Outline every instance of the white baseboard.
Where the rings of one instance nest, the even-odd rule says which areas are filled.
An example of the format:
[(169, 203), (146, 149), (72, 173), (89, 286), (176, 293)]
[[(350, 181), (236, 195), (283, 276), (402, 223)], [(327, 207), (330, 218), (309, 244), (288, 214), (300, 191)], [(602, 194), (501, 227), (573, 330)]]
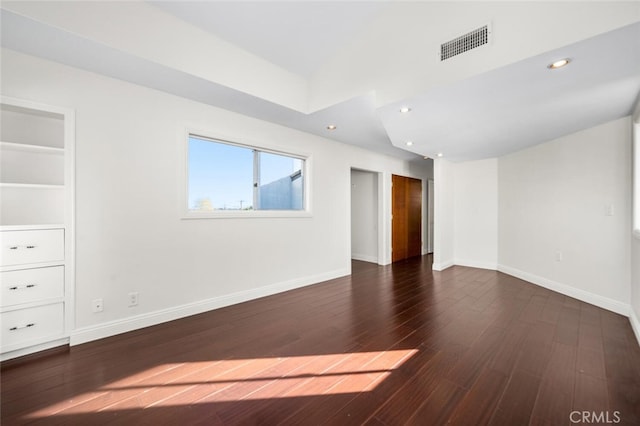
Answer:
[(31, 346), (24, 348), (3, 353), (0, 356), (0, 361), (4, 361), (23, 356), (53, 348), (69, 344), (69, 338), (64, 338)]
[(353, 260), (357, 260), (362, 261), (373, 263), (378, 263), (378, 259), (377, 256), (356, 253), (352, 253), (351, 257)]
[(498, 265), (498, 270), (502, 272), (546, 288), (571, 297), (602, 308), (628, 317), (630, 312), (630, 305), (602, 296), (567, 285), (557, 282), (526, 272), (504, 265)]
[(470, 267), (490, 270), (496, 271), (498, 267), (497, 263), (483, 262), (475, 261), (473, 260), (455, 259), (454, 262), (455, 265)]
[(298, 288), (318, 283), (351, 274), (349, 268), (344, 268), (325, 273), (266, 286), (182, 305), (95, 325), (74, 330), (69, 338), (71, 346), (96, 340), (154, 325), (232, 305)]
[(640, 345), (640, 320), (637, 315), (634, 309), (630, 309), (630, 312), (629, 319), (633, 330), (639, 345)]
[(448, 261), (446, 262), (438, 263), (434, 262), (432, 265), (432, 270), (437, 271), (443, 271), (448, 268), (454, 266), (454, 262), (452, 261)]

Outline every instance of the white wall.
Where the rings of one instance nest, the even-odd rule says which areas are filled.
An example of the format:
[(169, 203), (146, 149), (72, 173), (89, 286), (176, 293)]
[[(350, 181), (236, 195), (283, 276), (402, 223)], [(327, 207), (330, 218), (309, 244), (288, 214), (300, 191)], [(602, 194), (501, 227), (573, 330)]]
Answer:
[(434, 250), (434, 270), (442, 270), (453, 265), (459, 265), (491, 269), (497, 269), (498, 238), (498, 183), (497, 179), (498, 159), (492, 159), (459, 163), (452, 163), (439, 158), (435, 163), (434, 183), (435, 187)]
[(433, 270), (440, 271), (446, 269), (454, 264), (454, 194), (454, 164), (442, 159), (436, 159), (434, 162), (434, 182), (435, 192), (434, 196), (435, 200), (434, 213), (434, 243)]
[[(406, 162), (160, 92), (3, 49), (1, 91), (4, 95), (73, 108), (76, 112), (76, 330), (72, 335), (72, 344), (97, 338), (350, 273), (350, 171), (351, 167), (382, 172), (388, 182), (392, 173), (417, 177), (411, 165)], [(292, 152), (311, 155), (312, 216), (307, 218), (278, 218), (183, 220), (181, 216), (185, 127), (199, 129), (234, 140)], [(91, 299), (104, 298), (104, 312), (95, 314), (91, 310)], [(139, 292), (139, 307), (127, 308), (127, 293)], [(383, 181), (385, 210), (390, 211), (390, 185)], [(391, 223), (388, 213), (380, 223)]]
[[(528, 149), (503, 157), (499, 159), (499, 267), (502, 271), (620, 313), (627, 314), (630, 293), (631, 157), (630, 117), (626, 117)], [(613, 206), (613, 216), (606, 216), (608, 206)], [(558, 252), (562, 254), (562, 260), (557, 260)]]
[(454, 164), (454, 240), (454, 264), (490, 269), (497, 269), (498, 242), (498, 159), (488, 159), (486, 160), (458, 163)]
[(630, 320), (638, 341), (640, 344), (640, 160), (640, 152), (638, 151), (640, 148), (640, 100), (638, 100), (633, 116), (633, 129), (634, 185), (634, 206), (633, 217), (634, 221), (633, 228), (634, 226), (631, 250), (631, 282), (630, 303), (631, 307), (630, 312)]
[(351, 258), (354, 259), (377, 263), (378, 261), (378, 196), (377, 173), (355, 170), (351, 170)]

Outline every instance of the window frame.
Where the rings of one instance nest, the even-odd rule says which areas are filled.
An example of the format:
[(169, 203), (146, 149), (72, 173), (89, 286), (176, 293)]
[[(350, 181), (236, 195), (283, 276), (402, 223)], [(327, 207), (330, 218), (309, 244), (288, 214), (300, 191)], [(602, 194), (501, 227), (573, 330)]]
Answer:
[[(257, 143), (246, 138), (240, 138), (221, 134), (217, 132), (198, 130), (191, 128), (187, 128), (181, 138), (183, 158), (183, 179), (182, 189), (180, 213), (182, 219), (218, 219), (241, 218), (307, 218), (312, 217), (311, 204), (311, 182), (312, 158), (311, 154), (299, 151), (294, 153), (287, 149), (270, 143)], [(280, 155), (303, 160), (303, 167), (302, 172), (304, 177), (303, 186), (303, 209), (299, 210), (229, 210), (195, 211), (189, 209), (189, 137), (194, 137), (215, 142), (266, 153)]]

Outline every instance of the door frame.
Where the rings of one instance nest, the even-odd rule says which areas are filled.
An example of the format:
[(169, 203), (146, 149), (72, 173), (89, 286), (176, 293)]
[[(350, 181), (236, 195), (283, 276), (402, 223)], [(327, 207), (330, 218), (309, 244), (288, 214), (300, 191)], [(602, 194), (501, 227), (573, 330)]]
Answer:
[[(374, 174), (376, 178), (377, 202), (377, 234), (376, 238), (377, 244), (377, 259), (375, 263), (382, 265), (388, 264), (387, 258), (387, 254), (385, 249), (387, 244), (387, 223), (385, 213), (385, 189), (386, 173), (357, 167), (350, 167), (349, 175), (351, 180), (351, 172), (354, 171)], [(350, 185), (349, 198), (349, 206), (350, 212), (349, 219), (349, 255), (351, 258), (353, 244), (352, 237), (351, 220), (353, 216), (353, 212), (351, 208), (352, 194)]]
[[(416, 257), (424, 255), (425, 214), (425, 187), (424, 183), (425, 179), (392, 173), (390, 181), (391, 185), (390, 196), (390, 240), (390, 261), (394, 262), (394, 254), (393, 250), (394, 240), (394, 220), (393, 216), (394, 212), (394, 193), (397, 189), (393, 185), (394, 176), (403, 179), (404, 183), (406, 179), (407, 189), (404, 199), (407, 207), (405, 213), (409, 214), (411, 205), (411, 195), (409, 189), (412, 181), (419, 183), (420, 187), (419, 197), (414, 197), (419, 203), (418, 207), (420, 210), (417, 223), (419, 226), (419, 231), (418, 235), (420, 240), (419, 247), (414, 253), (417, 253), (410, 256), (411, 248), (407, 246), (407, 256), (396, 259), (398, 261), (412, 257)], [(411, 228), (411, 223), (407, 222), (406, 226), (407, 230), (407, 243), (409, 243), (409, 232)], [(396, 254), (398, 251), (398, 247), (396, 247)]]
[[(426, 189), (426, 222), (426, 247), (424, 250), (424, 254), (432, 254), (434, 250), (434, 235), (435, 223), (434, 219), (435, 207), (435, 185), (433, 179), (428, 179)], [(423, 242), (423, 247), (425, 247), (424, 240)]]

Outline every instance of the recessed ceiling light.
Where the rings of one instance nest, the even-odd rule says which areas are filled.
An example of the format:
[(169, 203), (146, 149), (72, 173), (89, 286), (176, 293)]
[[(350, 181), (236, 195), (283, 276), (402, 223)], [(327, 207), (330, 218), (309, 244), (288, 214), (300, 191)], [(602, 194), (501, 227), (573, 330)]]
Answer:
[(332, 124), (330, 126), (329, 124), (326, 128), (331, 131), (336, 130), (337, 128), (337, 126)]
[(411, 111), (411, 108), (406, 106), (403, 107), (399, 109), (400, 113), (407, 113)]
[(564, 58), (564, 59), (559, 60), (552, 63), (548, 65), (548, 68), (551, 69), (556, 69), (561, 68), (569, 64), (572, 61), (568, 58)]
[(411, 141), (407, 141), (406, 144), (408, 146), (412, 146), (413, 144), (413, 142)]
[(436, 156), (440, 158), (443, 157), (444, 154), (440, 152), (441, 153), (436, 154), (438, 155)]

